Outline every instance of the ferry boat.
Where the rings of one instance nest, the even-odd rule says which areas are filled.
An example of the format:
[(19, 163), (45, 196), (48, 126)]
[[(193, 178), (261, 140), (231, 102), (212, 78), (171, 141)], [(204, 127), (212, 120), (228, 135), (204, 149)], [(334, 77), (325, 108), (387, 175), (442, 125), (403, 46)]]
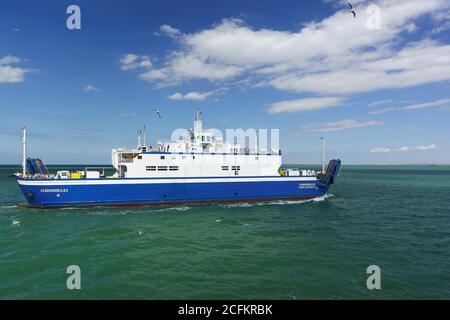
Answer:
[(103, 168), (86, 168), (81, 171), (72, 172), (64, 170), (51, 174), (41, 159), (26, 158), (26, 129), (23, 127), (23, 155), (22, 172), (15, 174), (17, 182), (29, 205), (35, 207), (110, 206), (168, 205), (192, 203), (227, 202), (246, 202), (303, 199), (309, 199), (325, 195), (338, 174), (341, 164), (339, 159), (330, 160), (326, 171), (322, 163), (322, 171), (291, 169), (281, 169), (282, 159), (281, 150), (266, 150), (257, 148), (247, 148), (237, 144), (225, 143), (222, 138), (217, 138), (208, 130), (203, 130), (201, 113), (197, 111), (193, 129), (186, 130), (186, 134), (177, 141), (158, 141), (155, 147), (147, 147), (145, 141), (141, 146), (141, 138), (139, 134), (137, 147), (130, 150), (119, 148), (112, 150), (112, 165), (116, 172), (108, 177)]

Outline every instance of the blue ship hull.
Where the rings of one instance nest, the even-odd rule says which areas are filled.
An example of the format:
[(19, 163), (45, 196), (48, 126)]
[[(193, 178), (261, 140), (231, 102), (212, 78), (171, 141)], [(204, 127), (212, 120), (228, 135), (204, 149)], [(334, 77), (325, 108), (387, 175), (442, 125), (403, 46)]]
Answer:
[(256, 200), (291, 199), (312, 198), (324, 195), (328, 190), (327, 186), (320, 186), (318, 182), (284, 181), (276, 182), (272, 181), (262, 182), (222, 182), (188, 183), (114, 184), (101, 184), (69, 185), (65, 184), (32, 186), (28, 185), (19, 185), (30, 205), (44, 207), (51, 207), (98, 205), (136, 205), (159, 204), (170, 204), (196, 202), (210, 202)]
[(297, 177), (245, 177), (227, 178), (219, 177), (197, 178), (170, 178), (78, 179), (35, 179), (17, 177), (18, 183), (29, 204), (36, 207), (98, 206), (107, 205), (111, 206), (130, 205), (175, 204), (202, 202), (225, 202), (283, 200), (316, 198), (326, 194), (339, 170), (340, 161), (322, 177), (318, 179), (314, 177), (307, 178)]

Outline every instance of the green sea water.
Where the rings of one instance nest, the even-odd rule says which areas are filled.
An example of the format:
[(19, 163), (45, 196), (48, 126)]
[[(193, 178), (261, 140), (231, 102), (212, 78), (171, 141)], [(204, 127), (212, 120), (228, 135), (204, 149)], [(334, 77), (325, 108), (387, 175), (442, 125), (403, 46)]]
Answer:
[[(0, 165), (0, 299), (335, 299), (450, 299), (450, 166), (344, 166), (328, 196), (315, 201), (275, 202), (263, 204), (203, 205), (172, 207), (63, 209), (28, 209), (15, 206), (25, 201), (14, 180), (8, 176), (20, 168)], [(81, 290), (68, 290), (66, 268), (70, 265), (78, 265), (81, 270)], [(368, 265), (378, 265), (381, 270), (381, 290), (367, 290)]]

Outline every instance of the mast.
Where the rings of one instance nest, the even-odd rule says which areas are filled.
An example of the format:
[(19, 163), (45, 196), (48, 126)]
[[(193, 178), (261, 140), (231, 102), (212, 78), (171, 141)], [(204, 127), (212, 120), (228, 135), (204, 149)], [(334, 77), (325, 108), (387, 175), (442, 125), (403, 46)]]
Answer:
[(196, 109), (196, 117), (194, 123), (194, 132), (196, 137), (202, 134), (202, 123), (201, 114), (202, 114), (200, 110), (198, 109)]
[(22, 160), (22, 175), (25, 176), (26, 174), (26, 127), (24, 126), (23, 125), (22, 130), (23, 134), (22, 139), (23, 155)]
[(147, 147), (146, 140), (146, 125), (144, 125), (144, 129), (143, 142), (143, 147), (147, 148), (145, 147)]
[(140, 149), (141, 147), (141, 130), (138, 130), (137, 132), (138, 138), (138, 142), (137, 149)]
[(320, 138), (322, 142), (322, 172), (325, 172), (325, 139), (322, 137)]

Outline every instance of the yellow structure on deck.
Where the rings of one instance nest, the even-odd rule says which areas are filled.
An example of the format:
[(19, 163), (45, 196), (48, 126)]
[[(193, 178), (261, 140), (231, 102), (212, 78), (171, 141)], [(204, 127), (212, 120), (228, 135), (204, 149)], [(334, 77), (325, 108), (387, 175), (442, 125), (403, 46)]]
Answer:
[(71, 172), (70, 177), (72, 179), (80, 179), (81, 177), (81, 173), (79, 172)]

